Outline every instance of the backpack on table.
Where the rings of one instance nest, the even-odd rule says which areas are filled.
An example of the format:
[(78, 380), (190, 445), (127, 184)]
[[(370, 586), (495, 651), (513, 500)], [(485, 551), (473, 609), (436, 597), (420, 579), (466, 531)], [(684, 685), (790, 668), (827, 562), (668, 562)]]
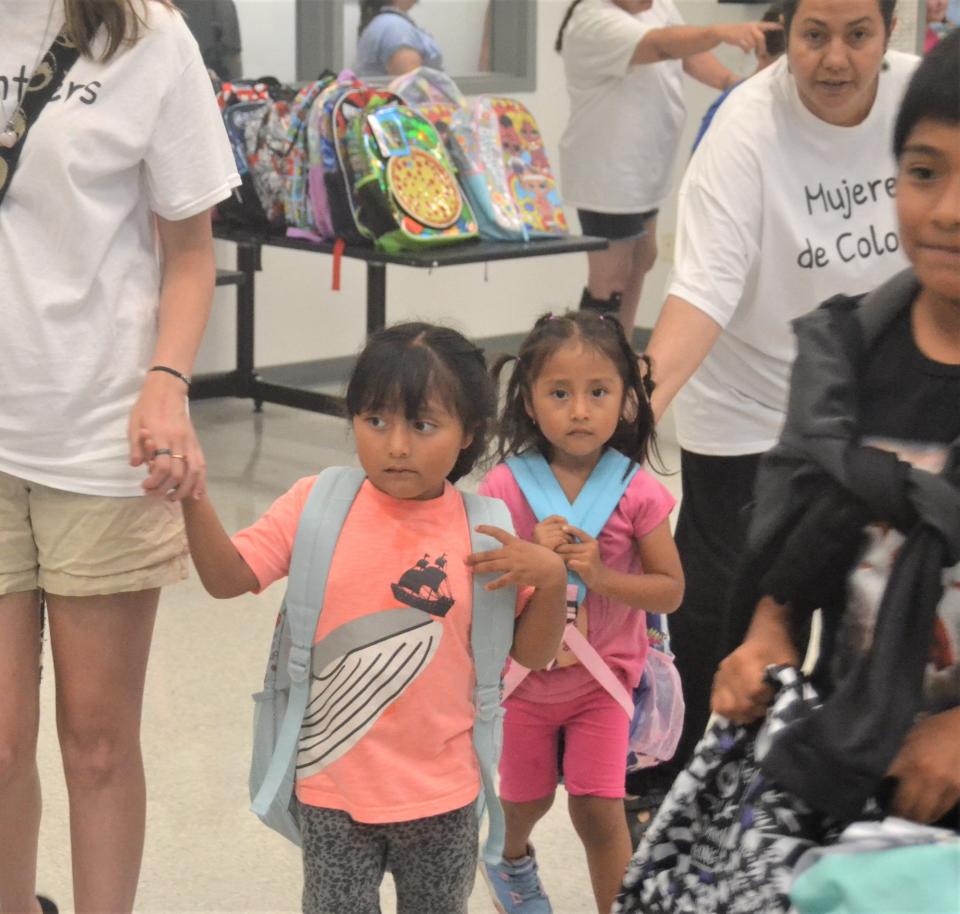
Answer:
[[(298, 845), (301, 841), (295, 794), (297, 751), (309, 695), (315, 635), (334, 549), (342, 527), (365, 476), (360, 469), (340, 467), (325, 468), (312, 487), (298, 525), (291, 559), (287, 589), (280, 611), (266, 667), (263, 692), (255, 694), (254, 733), (250, 778), (251, 808), (265, 824)], [(485, 810), (490, 820), (483, 856), (493, 864), (502, 857), (504, 822), (494, 783), (502, 741), (501, 675), (513, 641), (516, 589), (509, 587), (490, 592), (483, 589), (493, 576), (476, 574), (473, 579), (473, 607), (470, 635), (476, 677), (473, 740), (483, 785), (477, 801), (478, 819)], [(490, 524), (512, 531), (509, 512), (500, 500), (462, 493), (474, 552), (497, 547), (495, 539), (476, 532), (477, 525)]]
[(353, 117), (340, 148), (340, 161), (351, 186), (354, 216), (361, 233), (373, 240), (377, 247), (388, 252), (414, 250), (460, 242), (477, 237), (478, 229), (472, 210), (462, 193), (449, 158), (437, 130), (414, 109), (374, 96), (359, 117)]
[[(556, 181), (553, 175), (542, 137), (535, 119), (526, 107), (517, 100), (499, 97), (481, 97), (474, 102), (474, 123), (482, 124), (485, 131), (489, 132), (491, 124), (495, 124), (498, 134), (495, 138), (491, 136), (489, 141), (498, 142), (510, 193), (532, 238), (566, 235), (569, 231)], [(481, 133), (482, 143), (488, 134)]]
[[(589, 619), (581, 606), (588, 590), (575, 571), (568, 573), (568, 622), (556, 664), (562, 666), (580, 662), (622, 708), (630, 721), (626, 771), (653, 765), (672, 757), (679, 739), (683, 717), (682, 689), (664, 635), (650, 645), (643, 677), (633, 692), (628, 691), (587, 639)], [(638, 469), (626, 456), (608, 447), (571, 506), (543, 455), (533, 449), (507, 459), (506, 463), (538, 522), (554, 514), (566, 517), (569, 523), (597, 538), (616, 508)], [(528, 672), (512, 661), (505, 680), (505, 697), (518, 687)], [(648, 614), (648, 625), (661, 632), (666, 632), (666, 620), (658, 614)]]
[(421, 67), (394, 80), (390, 87), (408, 104), (429, 120), (438, 131), (455, 166), (458, 179), (476, 217), (481, 239), (501, 241), (527, 241), (529, 232), (512, 197), (499, 144), (499, 130), (484, 113), (487, 109), (482, 105), (470, 104), (450, 77), (443, 72)]
[(343, 180), (339, 170), (333, 126), (333, 113), (335, 105), (341, 96), (351, 89), (362, 89), (365, 85), (349, 70), (344, 70), (324, 88), (310, 109), (307, 120), (307, 193), (310, 201), (309, 214), (311, 224), (306, 227), (305, 233), (327, 241), (333, 240), (336, 236), (329, 198), (327, 173), (342, 186)]
[(335, 79), (332, 73), (300, 89), (293, 103), (286, 138), (288, 145), (284, 166), (289, 173), (285, 181), (284, 196), (284, 210), (288, 236), (316, 238), (317, 234), (313, 231), (316, 221), (308, 186), (310, 157), (309, 136), (307, 127), (311, 113), (323, 92)]

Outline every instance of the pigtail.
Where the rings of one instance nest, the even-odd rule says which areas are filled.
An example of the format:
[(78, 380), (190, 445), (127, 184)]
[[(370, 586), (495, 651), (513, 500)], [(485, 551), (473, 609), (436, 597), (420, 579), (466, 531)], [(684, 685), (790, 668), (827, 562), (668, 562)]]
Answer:
[(574, 0), (567, 9), (559, 29), (555, 43), (555, 50), (558, 54), (562, 52), (564, 34), (574, 11), (582, 0)]
[(527, 412), (525, 398), (529, 396), (530, 382), (523, 355), (528, 341), (524, 342), (519, 356), (508, 354), (500, 356), (495, 362), (491, 370), (491, 374), (495, 388), (500, 389), (502, 372), (509, 363), (514, 362), (508, 378), (503, 408), (498, 423), (496, 436), (497, 440), (496, 459), (501, 462), (509, 456), (516, 455), (535, 447), (548, 459), (551, 450), (549, 444)]

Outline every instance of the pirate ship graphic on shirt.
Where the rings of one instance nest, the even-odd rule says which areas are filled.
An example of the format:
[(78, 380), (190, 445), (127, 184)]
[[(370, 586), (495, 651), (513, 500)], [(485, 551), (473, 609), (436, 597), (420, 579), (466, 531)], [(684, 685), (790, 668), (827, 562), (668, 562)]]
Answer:
[(436, 616), (443, 617), (455, 602), (450, 592), (445, 569), (447, 560), (444, 552), (431, 564), (429, 560), (429, 554), (425, 554), (415, 565), (403, 573), (398, 582), (390, 585), (394, 596), (403, 603)]
[(313, 776), (347, 753), (371, 729), (383, 713), (416, 681), (435, 655), (443, 635), (443, 619), (455, 602), (448, 583), (446, 552), (433, 559), (429, 552), (400, 574), (396, 582), (389, 584), (393, 595), (403, 606), (371, 612), (338, 626), (313, 647), (310, 696), (301, 727), (296, 768), (297, 779)]

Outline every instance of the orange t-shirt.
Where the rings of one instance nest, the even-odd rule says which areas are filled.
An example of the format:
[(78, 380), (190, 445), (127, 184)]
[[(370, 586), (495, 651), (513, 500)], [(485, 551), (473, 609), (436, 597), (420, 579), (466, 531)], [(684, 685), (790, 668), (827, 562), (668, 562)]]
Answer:
[[(333, 556), (315, 640), (310, 699), (299, 738), (297, 796), (304, 804), (347, 811), (356, 821), (374, 823), (406, 821), (456, 810), (475, 800), (481, 787), (472, 743), (474, 670), (470, 642), (473, 579), (463, 560), (472, 551), (465, 507), (459, 492), (449, 483), (440, 498), (424, 501), (394, 499), (365, 480), (343, 526)], [(260, 520), (234, 537), (234, 542), (262, 588), (287, 574), (297, 525), (315, 476), (299, 480)]]

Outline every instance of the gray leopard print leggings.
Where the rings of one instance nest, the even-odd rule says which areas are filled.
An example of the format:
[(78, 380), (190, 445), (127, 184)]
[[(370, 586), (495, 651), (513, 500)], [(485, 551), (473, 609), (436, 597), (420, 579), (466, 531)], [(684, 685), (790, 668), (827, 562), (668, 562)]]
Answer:
[(299, 808), (304, 868), (304, 885), (302, 907), (304, 914), (380, 914), (378, 889), (387, 868), (391, 871), (397, 888), (397, 914), (467, 914), (467, 905), (473, 886), (478, 858), (478, 825), (474, 803), (449, 813), (400, 823), (378, 824), (358, 823), (343, 811), (308, 806), (300, 803)]

